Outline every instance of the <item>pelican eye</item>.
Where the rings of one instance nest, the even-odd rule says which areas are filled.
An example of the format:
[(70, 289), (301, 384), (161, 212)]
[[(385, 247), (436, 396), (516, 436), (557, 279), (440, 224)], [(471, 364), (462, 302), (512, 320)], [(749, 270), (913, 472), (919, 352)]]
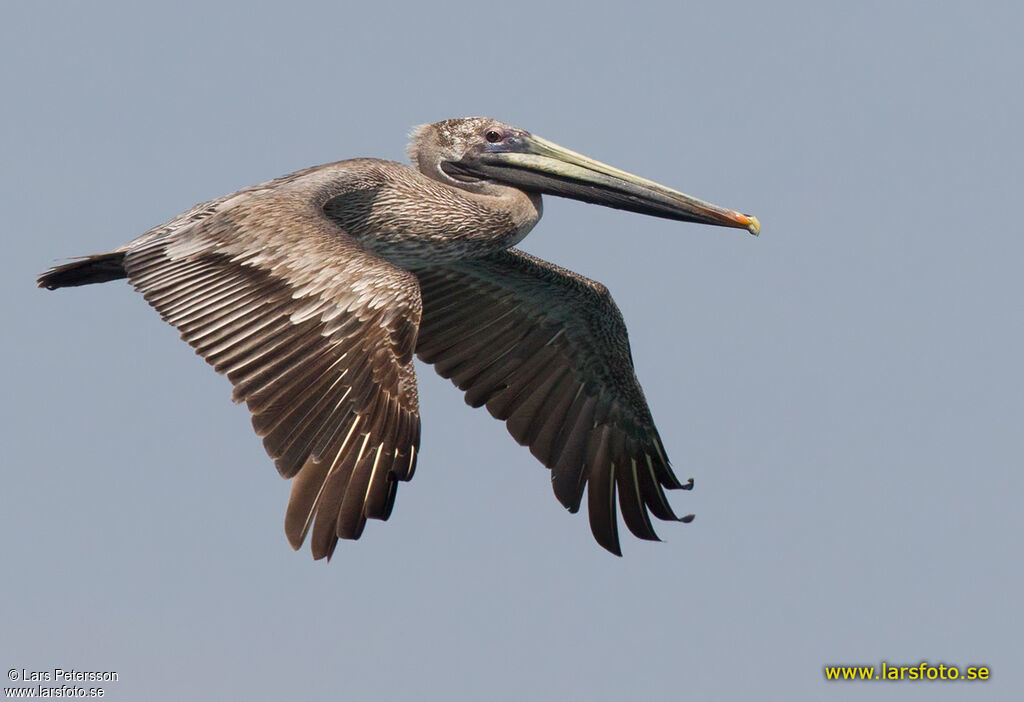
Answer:
[(502, 140), (502, 135), (499, 131), (491, 129), (487, 131), (485, 135), (486, 140), (491, 143), (496, 143)]

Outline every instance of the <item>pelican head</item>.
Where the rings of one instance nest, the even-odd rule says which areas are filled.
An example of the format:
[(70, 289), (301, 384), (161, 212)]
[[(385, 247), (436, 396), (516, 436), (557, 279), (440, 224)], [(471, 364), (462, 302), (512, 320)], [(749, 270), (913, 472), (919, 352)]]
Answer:
[(760, 230), (758, 218), (709, 203), (594, 160), (515, 127), (484, 117), (448, 119), (413, 130), (409, 151), (410, 158), (425, 176), (469, 190), (484, 192), (494, 185), (512, 186), (525, 191), (555, 195), (659, 217), (726, 227), (744, 228), (756, 236)]

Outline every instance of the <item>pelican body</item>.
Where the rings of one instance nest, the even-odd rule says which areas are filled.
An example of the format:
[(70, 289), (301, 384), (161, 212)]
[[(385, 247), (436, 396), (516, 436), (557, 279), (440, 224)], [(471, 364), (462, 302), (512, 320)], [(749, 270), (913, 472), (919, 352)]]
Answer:
[(233, 399), (250, 407), (255, 429), (282, 476), (293, 480), (284, 531), (295, 550), (310, 536), (313, 558), (331, 557), (339, 539), (359, 539), (367, 520), (389, 518), (399, 482), (411, 480), (419, 452), (420, 430), (414, 355), (431, 364), (464, 391), (469, 405), (485, 407), (550, 470), (555, 496), (573, 513), (579, 509), (586, 491), (591, 531), (600, 545), (619, 556), (616, 497), (626, 525), (638, 538), (657, 540), (650, 517), (688, 522), (693, 516), (676, 517), (664, 490), (693, 488), (674, 475), (634, 371), (623, 317), (603, 285), (512, 248), (539, 222), (542, 194), (553, 194), (658, 217), (759, 231), (757, 218), (708, 203), (577, 154), (522, 130), (485, 117), (449, 119), (414, 129), (409, 150), (412, 167), (385, 160), (353, 159), (306, 169), (199, 205), (117, 249), (56, 267), (39, 277), (39, 286), (52, 289), (126, 278), (208, 363), (233, 382)]

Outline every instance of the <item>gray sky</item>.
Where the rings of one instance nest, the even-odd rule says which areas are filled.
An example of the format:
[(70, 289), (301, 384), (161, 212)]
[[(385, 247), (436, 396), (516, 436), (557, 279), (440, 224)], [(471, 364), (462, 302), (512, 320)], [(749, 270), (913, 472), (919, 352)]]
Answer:
[[(956, 10), (929, 4), (714, 4), (704, 8), (592, 3), (338, 3), (253, 10), (246, 4), (166, 3), (148, 9), (86, 3), (5, 3), (0, 24), (3, 341), (1, 538), (3, 558), (0, 664), (7, 668), (118, 670), (109, 699), (594, 699), (1020, 699), (1024, 422), (1021, 179), (1023, 105), (1020, 3)], [(288, 491), (219, 377), (123, 282), (47, 294), (34, 288), (34, 276), (63, 257), (107, 251), (200, 201), (313, 164), (359, 156), (402, 159), (407, 133), (414, 124), (475, 113), (496, 117), (594, 157), (761, 219), (763, 236), (659, 220), (552, 198), (524, 249), (607, 284), (627, 319), (638, 374), (679, 476), (696, 478), (696, 490), (671, 496), (678, 511), (698, 514), (693, 525), (661, 525), (662, 545), (624, 539), (625, 558), (613, 558), (592, 541), (584, 515), (567, 515), (551, 493), (547, 472), (485, 412), (469, 409), (451, 384), (421, 365), (422, 454), (415, 480), (402, 488), (390, 522), (372, 522), (360, 542), (340, 544), (330, 565), (290, 551), (281, 528)], [(824, 663), (990, 664), (990, 683), (825, 683)]]

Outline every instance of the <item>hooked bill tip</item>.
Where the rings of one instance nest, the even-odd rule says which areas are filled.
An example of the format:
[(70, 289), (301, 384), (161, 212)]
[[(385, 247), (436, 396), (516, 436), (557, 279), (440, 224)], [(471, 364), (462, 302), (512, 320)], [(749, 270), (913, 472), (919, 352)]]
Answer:
[(748, 220), (747, 227), (748, 231), (754, 236), (758, 236), (760, 232), (760, 225), (759, 220), (755, 217), (751, 215), (743, 215)]

